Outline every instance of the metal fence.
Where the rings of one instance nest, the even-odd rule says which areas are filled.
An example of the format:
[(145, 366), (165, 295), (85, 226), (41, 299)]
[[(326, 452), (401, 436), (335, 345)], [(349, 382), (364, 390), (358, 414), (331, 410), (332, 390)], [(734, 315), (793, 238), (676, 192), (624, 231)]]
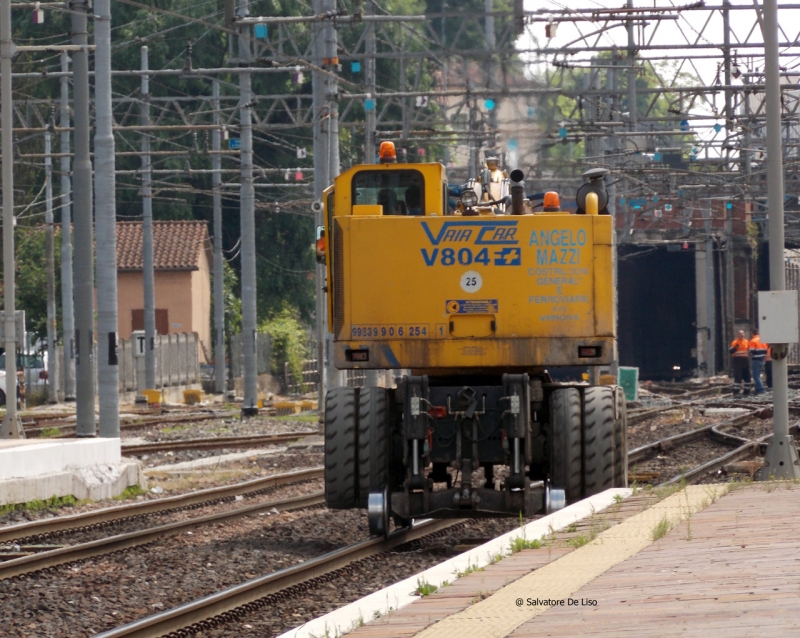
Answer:
[[(270, 373), (271, 345), (270, 334), (263, 332), (256, 332), (257, 375)], [(230, 375), (234, 378), (243, 376), (243, 359), (241, 334), (231, 336), (230, 345)]]
[[(156, 340), (156, 388), (184, 385), (192, 385), (200, 382), (199, 349), (199, 341), (197, 333), (179, 333), (167, 335), (157, 335)], [(136, 371), (136, 360), (133, 355), (134, 344), (132, 339), (118, 341), (118, 358), (119, 388), (120, 392), (137, 391)], [(59, 394), (63, 393), (64, 373), (64, 363), (63, 346), (57, 346), (56, 351), (56, 366), (58, 367), (60, 384)], [(36, 390), (39, 386), (44, 387), (44, 383), (34, 382), (26, 386), (31, 390)], [(98, 376), (95, 370), (95, 384)]]
[[(199, 358), (199, 340), (196, 333), (177, 333), (179, 334), (161, 335), (156, 336), (156, 387), (164, 387), (195, 384), (200, 382)], [(133, 391), (137, 389), (136, 380), (136, 363), (133, 353), (134, 344), (132, 339), (120, 341), (118, 346), (120, 391)]]
[[(318, 364), (316, 359), (308, 359), (303, 361), (302, 380), (298, 384), (290, 373), (288, 361), (285, 365), (284, 372), (284, 384), (288, 394), (306, 394), (316, 391), (319, 381)], [(363, 387), (366, 382), (366, 370), (345, 370), (347, 387)]]
[(289, 362), (285, 362), (284, 369), (284, 386), (288, 394), (305, 394), (316, 391), (319, 378), (317, 363), (317, 359), (307, 359), (302, 362), (302, 380), (298, 383), (290, 371)]

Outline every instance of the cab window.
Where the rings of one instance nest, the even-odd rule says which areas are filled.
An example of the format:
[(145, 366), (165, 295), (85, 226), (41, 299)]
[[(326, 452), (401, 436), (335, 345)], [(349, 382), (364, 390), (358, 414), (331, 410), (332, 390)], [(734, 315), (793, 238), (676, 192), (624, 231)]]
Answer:
[(383, 205), (383, 215), (425, 215), (424, 198), (424, 180), (422, 174), (415, 170), (393, 170), (389, 171), (371, 170), (357, 172), (352, 179), (352, 204), (357, 205)]

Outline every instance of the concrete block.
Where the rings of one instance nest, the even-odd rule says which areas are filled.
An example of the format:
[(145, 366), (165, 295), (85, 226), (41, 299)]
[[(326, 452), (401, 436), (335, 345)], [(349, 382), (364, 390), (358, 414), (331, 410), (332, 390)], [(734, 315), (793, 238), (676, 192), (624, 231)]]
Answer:
[(50, 441), (34, 440), (9, 440), (0, 442), (0, 504), (21, 503), (71, 495), (79, 499), (99, 500), (116, 496), (130, 486), (138, 484), (145, 488), (146, 480), (138, 461), (121, 458), (120, 439), (63, 439)]
[(102, 464), (118, 464), (121, 459), (120, 438), (91, 438), (89, 439), (64, 439), (45, 441), (37, 439), (0, 441), (0, 480), (30, 477), (59, 472), (69, 468), (79, 468)]
[(120, 464), (105, 465), (47, 474), (31, 477), (0, 480), (0, 505), (24, 503), (39, 500), (47, 500), (54, 496), (61, 497), (70, 495), (80, 500), (101, 500), (111, 498), (122, 493), (126, 488), (138, 484), (145, 490), (147, 483), (138, 461), (125, 459)]

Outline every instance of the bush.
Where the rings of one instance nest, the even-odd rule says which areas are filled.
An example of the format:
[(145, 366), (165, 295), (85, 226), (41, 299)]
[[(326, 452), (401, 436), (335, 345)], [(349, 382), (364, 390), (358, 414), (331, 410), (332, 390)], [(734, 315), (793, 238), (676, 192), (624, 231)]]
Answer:
[(284, 380), (284, 372), (287, 362), (290, 375), (294, 383), (298, 384), (302, 382), (303, 362), (307, 357), (310, 350), (308, 340), (308, 330), (301, 322), (299, 311), (295, 307), (285, 304), (280, 310), (262, 324), (261, 329), (270, 335), (271, 347), (271, 356), (270, 365), (272, 375), (279, 379)]

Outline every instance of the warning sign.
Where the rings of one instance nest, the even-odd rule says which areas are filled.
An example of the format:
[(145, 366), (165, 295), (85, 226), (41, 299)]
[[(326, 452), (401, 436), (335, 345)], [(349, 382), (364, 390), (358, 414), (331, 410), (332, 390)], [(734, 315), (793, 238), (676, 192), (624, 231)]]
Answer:
[(496, 314), (498, 311), (499, 304), (497, 299), (471, 299), (467, 300), (446, 300), (446, 312), (449, 314)]

